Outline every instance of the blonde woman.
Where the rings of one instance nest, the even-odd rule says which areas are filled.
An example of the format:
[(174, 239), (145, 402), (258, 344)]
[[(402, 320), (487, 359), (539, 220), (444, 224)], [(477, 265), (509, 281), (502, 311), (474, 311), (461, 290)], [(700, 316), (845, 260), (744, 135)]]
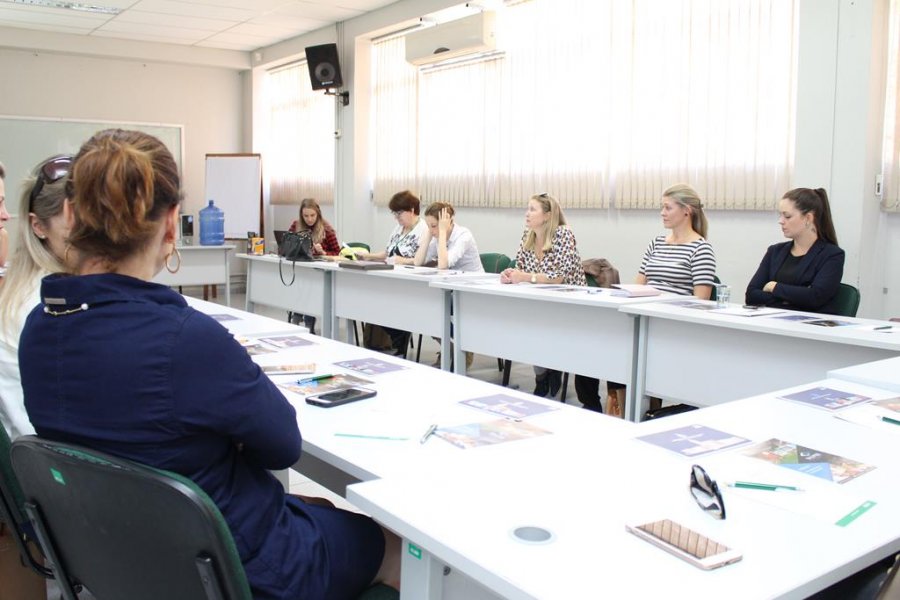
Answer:
[(18, 358), (19, 339), (25, 319), (31, 310), (40, 303), (39, 291), (41, 278), (50, 273), (63, 271), (63, 258), (65, 254), (65, 238), (67, 234), (63, 212), (65, 200), (65, 182), (72, 160), (72, 156), (55, 156), (36, 166), (33, 176), (25, 181), (19, 204), (16, 250), (0, 290), (0, 419), (11, 439), (35, 432), (24, 409)]
[[(501, 283), (562, 284), (585, 286), (586, 281), (574, 234), (566, 224), (566, 220), (557, 200), (545, 192), (531, 197), (528, 202), (525, 218), (526, 227), (516, 257), (516, 268), (505, 269), (500, 276)], [(535, 367), (536, 383), (534, 394), (540, 396), (555, 396), (561, 385), (561, 372)]]
[(320, 206), (314, 198), (306, 198), (301, 201), (299, 219), (292, 222), (289, 231), (294, 232), (309, 231), (313, 242), (313, 254), (319, 256), (336, 256), (340, 253), (341, 247), (334, 229), (327, 220), (323, 217)]
[(636, 282), (653, 286), (663, 291), (683, 295), (692, 295), (701, 299), (709, 299), (715, 282), (716, 262), (712, 247), (706, 239), (708, 225), (699, 196), (691, 186), (684, 184), (676, 184), (664, 191), (661, 200), (661, 213), (663, 226), (670, 231), (667, 235), (660, 235), (652, 240), (642, 260)]

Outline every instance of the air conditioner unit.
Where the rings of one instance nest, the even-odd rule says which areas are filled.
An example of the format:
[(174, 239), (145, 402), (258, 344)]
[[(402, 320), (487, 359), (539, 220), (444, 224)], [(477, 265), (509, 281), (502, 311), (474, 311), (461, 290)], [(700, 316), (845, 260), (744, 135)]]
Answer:
[(411, 33), (406, 36), (406, 61), (417, 66), (430, 64), (466, 55), (490, 51), (495, 49), (495, 13), (491, 11), (483, 11), (474, 15)]

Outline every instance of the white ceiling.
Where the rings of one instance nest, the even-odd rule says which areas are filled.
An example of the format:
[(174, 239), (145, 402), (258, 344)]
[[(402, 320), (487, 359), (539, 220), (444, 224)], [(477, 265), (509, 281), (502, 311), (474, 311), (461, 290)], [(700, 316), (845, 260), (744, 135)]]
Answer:
[[(255, 50), (391, 4), (397, 0), (71, 0), (71, 3), (123, 9), (118, 15), (112, 15), (34, 5), (46, 0), (0, 0), (0, 27), (65, 33), (96, 37), (114, 38), (243, 51)], [(66, 0), (47, 1), (51, 4), (67, 4)]]

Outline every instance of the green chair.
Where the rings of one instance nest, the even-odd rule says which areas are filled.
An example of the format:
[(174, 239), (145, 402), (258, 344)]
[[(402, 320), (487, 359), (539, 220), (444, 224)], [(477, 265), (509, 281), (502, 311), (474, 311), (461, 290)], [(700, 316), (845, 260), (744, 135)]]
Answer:
[(841, 283), (837, 294), (834, 301), (835, 306), (834, 310), (834, 314), (847, 317), (855, 317), (857, 313), (861, 298), (859, 290), (850, 284)]
[(483, 253), (479, 255), (484, 272), (497, 274), (510, 267), (511, 259), (504, 254), (500, 253)]
[(196, 484), (182, 476), (81, 447), (25, 436), (12, 443), (11, 460), (25, 497), (25, 509), (35, 529), (65, 600), (77, 600), (73, 586), (80, 583), (98, 598), (127, 598), (131, 600), (253, 600), (231, 533), (216, 505)]
[(9, 529), (15, 541), (20, 558), (22, 563), (46, 578), (52, 577), (52, 572), (41, 564), (31, 551), (31, 547), (36, 545), (37, 541), (34, 537), (25, 510), (23, 493), (14, 472), (10, 458), (11, 441), (4, 427), (0, 424), (0, 519)]
[[(480, 253), (480, 261), (485, 272), (497, 274), (510, 267), (512, 261), (507, 255), (500, 253)], [(498, 370), (504, 371), (504, 360), (498, 357)], [(509, 374), (505, 372), (505, 386), (508, 382)]]

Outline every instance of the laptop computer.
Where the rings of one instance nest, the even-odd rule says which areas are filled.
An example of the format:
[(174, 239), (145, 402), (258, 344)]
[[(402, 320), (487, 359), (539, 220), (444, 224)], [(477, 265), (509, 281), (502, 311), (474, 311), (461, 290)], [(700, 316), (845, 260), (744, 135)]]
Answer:
[(283, 240), (284, 236), (287, 232), (287, 230), (275, 230), (274, 233), (277, 251), (277, 253), (280, 257), (281, 253), (281, 247)]

